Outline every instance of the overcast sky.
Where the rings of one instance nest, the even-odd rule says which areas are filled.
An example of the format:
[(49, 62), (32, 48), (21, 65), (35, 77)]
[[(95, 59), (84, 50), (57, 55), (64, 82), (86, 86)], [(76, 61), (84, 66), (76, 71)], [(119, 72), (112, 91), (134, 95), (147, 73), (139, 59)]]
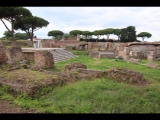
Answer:
[[(34, 33), (38, 38), (49, 38), (47, 35), (49, 31), (54, 30), (60, 30), (64, 32), (65, 33), (69, 33), (69, 31), (74, 30), (86, 30), (91, 31), (104, 29), (109, 28), (125, 28), (129, 26), (135, 26), (137, 33), (136, 31), (137, 34), (141, 32), (148, 32), (152, 34), (152, 38), (147, 38), (144, 40), (149, 42), (156, 41), (160, 41), (160, 7), (24, 7), (31, 11), (33, 16), (37, 16), (43, 18), (49, 22), (49, 25), (38, 30)], [(0, 22), (0, 37), (3, 37), (3, 33), (7, 30), (1, 21)], [(111, 34), (110, 38), (114, 38), (117, 39), (117, 36)], [(9, 23), (6, 21), (8, 27), (11, 28)], [(14, 31), (17, 32), (24, 32), (22, 31)], [(141, 37), (136, 39), (141, 40)], [(102, 37), (106, 38), (106, 35)]]

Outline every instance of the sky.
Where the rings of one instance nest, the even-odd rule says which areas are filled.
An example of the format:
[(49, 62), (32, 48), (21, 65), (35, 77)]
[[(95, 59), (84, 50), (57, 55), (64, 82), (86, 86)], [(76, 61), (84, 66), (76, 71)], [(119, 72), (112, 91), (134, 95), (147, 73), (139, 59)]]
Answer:
[[(48, 21), (49, 23), (47, 27), (43, 27), (40, 29), (34, 32), (34, 33), (38, 39), (39, 38), (46, 39), (51, 37), (47, 36), (48, 32), (52, 30), (59, 30), (65, 33), (69, 33), (72, 30), (86, 30), (90, 31), (99, 30), (110, 28), (125, 28), (129, 26), (133, 26), (135, 27), (137, 32), (135, 33), (137, 34), (141, 32), (148, 32), (153, 35), (149, 38), (145, 38), (144, 40), (148, 42), (160, 41), (160, 7), (107, 7), (109, 6), (103, 7), (58, 7), (52, 6), (54, 7), (24, 7), (30, 10), (33, 16), (41, 17), (42, 18)], [(4, 37), (3, 33), (7, 30), (1, 21), (0, 22), (0, 37)], [(11, 29), (11, 25), (8, 21), (4, 21), (10, 29)], [(111, 38), (117, 39), (117, 35), (110, 35), (110, 39)], [(16, 31), (14, 32), (19, 32), (24, 33), (23, 31)], [(143, 39), (138, 37), (138, 41)], [(102, 38), (106, 38), (106, 35), (101, 37)]]

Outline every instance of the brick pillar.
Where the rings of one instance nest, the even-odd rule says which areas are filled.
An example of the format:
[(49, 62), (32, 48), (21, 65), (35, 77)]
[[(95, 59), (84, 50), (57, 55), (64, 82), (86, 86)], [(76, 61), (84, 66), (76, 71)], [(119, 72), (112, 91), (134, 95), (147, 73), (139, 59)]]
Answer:
[(35, 60), (35, 66), (39, 68), (53, 68), (54, 60), (53, 61), (53, 56), (49, 51), (41, 50), (36, 50), (34, 54)]
[(112, 43), (109, 43), (109, 50), (113, 49), (112, 48)]
[(124, 47), (124, 55), (127, 56), (128, 56), (130, 52), (128, 47)]
[(156, 60), (156, 55), (154, 54), (148, 54), (147, 59), (147, 60), (152, 62)]
[(15, 63), (20, 61), (24, 59), (24, 57), (21, 47), (20, 47), (16, 46), (18, 47), (14, 47), (8, 48), (6, 50), (6, 54), (8, 58), (7, 64), (8, 63)]
[(0, 46), (0, 65), (2, 63), (6, 63), (8, 59), (7, 55), (6, 54), (6, 47), (4, 46)]

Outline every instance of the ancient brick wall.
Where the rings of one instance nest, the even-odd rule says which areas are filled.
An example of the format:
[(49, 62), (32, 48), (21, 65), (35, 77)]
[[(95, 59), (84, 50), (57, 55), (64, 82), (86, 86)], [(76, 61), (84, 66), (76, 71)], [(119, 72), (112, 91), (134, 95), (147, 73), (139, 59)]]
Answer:
[(38, 68), (53, 68), (54, 60), (53, 56), (49, 51), (43, 50), (38, 50), (34, 52), (35, 64), (35, 66), (33, 67)]
[(156, 49), (157, 49), (156, 52), (156, 58), (160, 58), (160, 46), (157, 46)]
[(11, 63), (18, 62), (24, 59), (23, 53), (21, 47), (10, 47), (12, 48), (7, 48), (6, 50), (6, 54), (8, 58), (8, 61), (6, 62)]
[(129, 46), (130, 51), (143, 51), (147, 53), (146, 51), (155, 51), (156, 49), (157, 48), (153, 45), (131, 45), (133, 46)]
[(4, 46), (0, 46), (0, 65), (2, 63), (6, 63), (8, 59), (7, 55), (6, 54), (6, 47)]
[(134, 84), (135, 83), (140, 84), (144, 84), (149, 83), (149, 82), (145, 80), (143, 74), (140, 73), (136, 71), (134, 71), (127, 69), (111, 69), (113, 70), (108, 70), (107, 76), (109, 76), (117, 81), (125, 82)]
[(44, 40), (40, 41), (42, 42), (42, 48), (58, 48), (58, 45), (56, 43), (58, 42), (55, 40)]
[(79, 45), (79, 41), (74, 39), (68, 39), (63, 41), (51, 40), (42, 40), (42, 48), (66, 48), (67, 45), (72, 45), (73, 47), (73, 45), (75, 46)]

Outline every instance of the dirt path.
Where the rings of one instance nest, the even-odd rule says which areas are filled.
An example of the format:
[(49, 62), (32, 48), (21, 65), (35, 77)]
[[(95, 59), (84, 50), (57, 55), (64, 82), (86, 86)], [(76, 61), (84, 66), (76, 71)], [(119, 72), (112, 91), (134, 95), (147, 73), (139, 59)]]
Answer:
[(30, 110), (32, 109), (29, 110), (26, 110), (22, 108), (17, 105), (14, 105), (11, 101), (1, 100), (0, 101), (0, 113), (39, 113), (34, 110)]

